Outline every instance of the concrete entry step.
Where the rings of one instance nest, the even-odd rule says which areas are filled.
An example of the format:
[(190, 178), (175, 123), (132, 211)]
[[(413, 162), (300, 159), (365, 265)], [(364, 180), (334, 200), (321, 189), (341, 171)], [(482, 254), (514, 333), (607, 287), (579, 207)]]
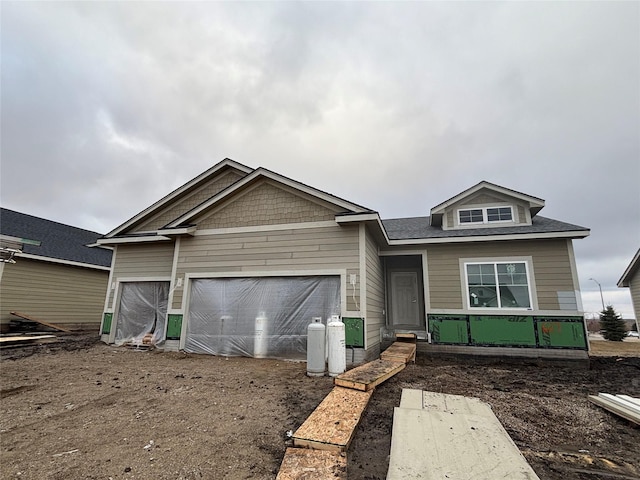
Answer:
[(491, 480), (499, 478), (535, 480), (537, 476), (493, 413), (489, 405), (474, 398), (411, 390), (406, 393), (404, 389), (400, 408), (394, 408), (394, 415), (390, 459), (387, 480), (434, 479), (460, 479)]

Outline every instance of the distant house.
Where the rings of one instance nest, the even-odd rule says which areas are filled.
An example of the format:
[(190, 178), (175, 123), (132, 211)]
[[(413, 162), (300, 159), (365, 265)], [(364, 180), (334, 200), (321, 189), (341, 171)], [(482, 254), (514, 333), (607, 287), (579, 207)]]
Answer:
[(638, 250), (618, 282), (618, 287), (628, 287), (630, 291), (636, 322), (636, 326), (640, 332), (638, 327), (640, 322), (640, 248)]
[(102, 339), (110, 343), (139, 342), (145, 335), (164, 348), (211, 354), (305, 358), (307, 325), (316, 317), (341, 316), (345, 324), (348, 362), (358, 362), (377, 357), (383, 343), (399, 332), (416, 334), (420, 347), (460, 353), (586, 358), (588, 348), (572, 240), (589, 236), (589, 229), (539, 216), (545, 200), (484, 181), (431, 208), (430, 216), (382, 220), (377, 212), (263, 168), (252, 169), (227, 158), (111, 231), (97, 243), (114, 247), (114, 259), (102, 328)]
[(98, 330), (101, 320), (111, 261), (112, 251), (104, 248), (92, 248), (87, 245), (94, 244), (101, 234), (3, 208), (0, 211), (0, 253), (4, 261), (0, 262), (0, 324), (3, 331), (7, 330), (11, 320), (17, 320), (10, 312), (16, 311), (67, 329), (93, 329)]

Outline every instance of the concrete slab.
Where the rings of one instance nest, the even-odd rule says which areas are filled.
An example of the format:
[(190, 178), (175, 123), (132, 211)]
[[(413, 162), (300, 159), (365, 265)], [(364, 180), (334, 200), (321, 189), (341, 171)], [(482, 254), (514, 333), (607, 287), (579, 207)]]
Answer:
[(431, 479), (466, 479), (470, 480), (519, 479), (534, 480), (538, 478), (491, 410), (490, 406), (478, 399), (414, 390), (403, 394), (402, 407), (394, 409), (394, 417), (388, 480)]

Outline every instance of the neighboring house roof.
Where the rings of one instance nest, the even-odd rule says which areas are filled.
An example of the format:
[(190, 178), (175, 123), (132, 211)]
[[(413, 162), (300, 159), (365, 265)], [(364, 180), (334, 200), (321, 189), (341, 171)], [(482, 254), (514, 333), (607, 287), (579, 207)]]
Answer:
[(112, 252), (103, 248), (91, 248), (86, 245), (93, 244), (103, 235), (98, 233), (15, 211), (0, 207), (0, 234), (12, 237), (24, 238), (39, 241), (41, 246), (24, 244), (21, 256), (46, 260), (77, 263), (86, 266), (106, 267), (110, 269)]
[(430, 222), (430, 216), (381, 220), (390, 240), (439, 239), (445, 239), (469, 237), (481, 237), (485, 236), (496, 237), (514, 235), (532, 234), (536, 235), (545, 234), (561, 234), (555, 236), (562, 236), (566, 234), (571, 237), (584, 237), (589, 235), (590, 229), (540, 216), (533, 217), (531, 225), (519, 225), (506, 227), (474, 228), (451, 230), (444, 230), (440, 227), (432, 226)]
[(481, 190), (485, 189), (500, 193), (505, 194), (513, 198), (516, 198), (529, 204), (530, 213), (532, 218), (545, 206), (545, 201), (542, 199), (491, 183), (487, 181), (482, 181), (432, 208), (431, 213), (430, 221), (434, 226), (438, 226), (442, 225), (442, 217), (447, 207), (463, 199), (472, 195)]
[(640, 250), (639, 248), (632, 260), (619, 280), (617, 284), (618, 287), (629, 287), (632, 279), (640, 268)]

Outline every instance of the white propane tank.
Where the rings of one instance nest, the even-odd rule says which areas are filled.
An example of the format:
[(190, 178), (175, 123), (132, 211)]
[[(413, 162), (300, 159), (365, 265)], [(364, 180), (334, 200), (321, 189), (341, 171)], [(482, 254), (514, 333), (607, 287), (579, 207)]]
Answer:
[(326, 356), (325, 349), (325, 333), (326, 329), (322, 321), (321, 317), (313, 317), (312, 323), (308, 325), (307, 332), (307, 376), (324, 376), (326, 368), (325, 367), (325, 360)]
[(345, 372), (346, 368), (345, 328), (344, 324), (337, 315), (332, 315), (331, 320), (327, 326), (327, 331), (328, 365), (329, 376), (335, 377)]
[(260, 312), (258, 316), (256, 317), (255, 322), (254, 350), (253, 355), (256, 358), (263, 358), (267, 356), (268, 350), (268, 319), (265, 314), (265, 312)]

